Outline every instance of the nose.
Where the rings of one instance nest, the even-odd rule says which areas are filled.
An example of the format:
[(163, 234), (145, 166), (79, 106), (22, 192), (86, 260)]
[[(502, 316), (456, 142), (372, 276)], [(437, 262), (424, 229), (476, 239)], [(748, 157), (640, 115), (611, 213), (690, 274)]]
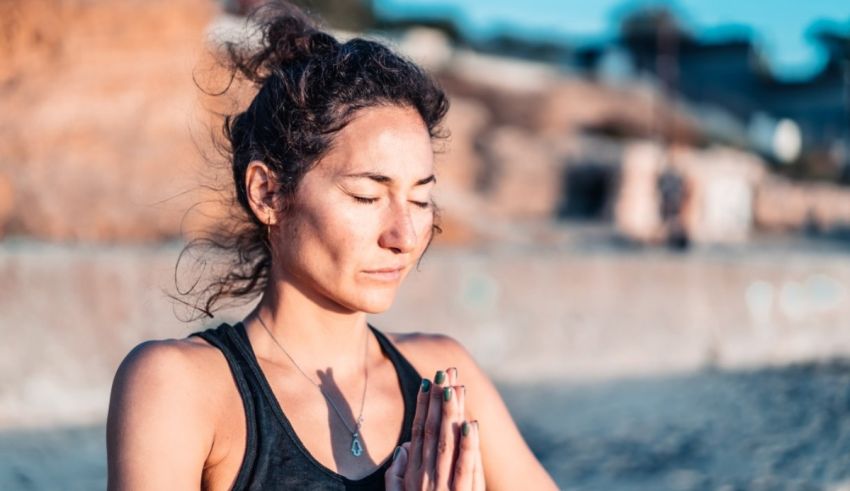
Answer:
[(390, 206), (389, 216), (388, 220), (379, 238), (379, 245), (383, 248), (389, 249), (397, 253), (411, 253), (416, 247), (418, 238), (409, 209), (403, 205)]

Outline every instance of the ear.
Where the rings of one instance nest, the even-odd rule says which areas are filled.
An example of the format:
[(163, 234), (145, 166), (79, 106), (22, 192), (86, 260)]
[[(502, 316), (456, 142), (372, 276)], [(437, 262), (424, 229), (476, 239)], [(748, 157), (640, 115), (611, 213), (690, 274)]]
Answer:
[(253, 161), (248, 164), (246, 171), (246, 191), (249, 203), (253, 212), (262, 223), (275, 224), (278, 222), (277, 210), (277, 181), (273, 173), (266, 164), (260, 161)]

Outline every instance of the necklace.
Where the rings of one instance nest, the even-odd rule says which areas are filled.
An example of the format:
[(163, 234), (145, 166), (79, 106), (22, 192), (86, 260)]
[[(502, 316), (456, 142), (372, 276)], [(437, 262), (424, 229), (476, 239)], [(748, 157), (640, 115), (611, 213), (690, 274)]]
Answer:
[(319, 391), (331, 406), (342, 423), (352, 436), (352, 442), (350, 448), (351, 454), (358, 458), (363, 452), (363, 446), (360, 440), (359, 431), (363, 422), (363, 415), (368, 379), (368, 332), (366, 337), (364, 361), (364, 386), (361, 401), (360, 413), (356, 421), (355, 427), (353, 431), (346, 421), (341, 412), (331, 398), (326, 395), (321, 386), (313, 381), (300, 367), (272, 333), (258, 313), (257, 318), (262, 326), (269, 335), (273, 341), (287, 357), (301, 374), (312, 384), (317, 387)]

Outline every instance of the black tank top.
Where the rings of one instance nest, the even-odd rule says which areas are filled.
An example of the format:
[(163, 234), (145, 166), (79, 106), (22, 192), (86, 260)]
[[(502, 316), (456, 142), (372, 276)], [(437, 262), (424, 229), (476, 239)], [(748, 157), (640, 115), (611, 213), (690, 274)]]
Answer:
[[(245, 409), (247, 438), (245, 453), (232, 490), (384, 490), (384, 475), (391, 463), (391, 457), (370, 474), (358, 480), (352, 480), (332, 471), (314, 458), (299, 439), (273, 393), (258, 363), (242, 322), (232, 325), (224, 323), (217, 327), (194, 333), (222, 351), (232, 372)], [(397, 445), (410, 440), (411, 428), (421, 377), (415, 369), (380, 331), (369, 325), (380, 344), (382, 351), (394, 365), (404, 399), (404, 413), (402, 430), (398, 438)]]

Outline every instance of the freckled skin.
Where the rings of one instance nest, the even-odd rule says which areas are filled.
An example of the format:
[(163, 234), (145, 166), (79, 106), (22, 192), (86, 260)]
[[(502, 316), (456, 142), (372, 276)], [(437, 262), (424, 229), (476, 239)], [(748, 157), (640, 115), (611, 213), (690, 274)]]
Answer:
[[(377, 313), (388, 309), (401, 282), (427, 246), (433, 226), (433, 209), (430, 204), (431, 183), (416, 185), (417, 181), (432, 175), (434, 171), (431, 139), (422, 119), (414, 109), (394, 106), (380, 106), (362, 110), (355, 119), (335, 136), (333, 146), (300, 183), (291, 213), (287, 214), (273, 236), (276, 278), (285, 279), (310, 296), (322, 300), (338, 311)], [(364, 271), (404, 266), (397, 280), (380, 279)], [(345, 177), (351, 174), (367, 173), (389, 177), (390, 182), (378, 182), (367, 177)], [(357, 198), (375, 200), (369, 203), (360, 202)]]
[[(263, 162), (252, 162), (245, 173), (251, 208), (260, 219), (269, 218), (273, 256), (270, 284), (254, 314), (264, 309), (308, 373), (332, 371), (340, 389), (339, 402), (353, 409), (360, 398), (361, 357), (351, 349), (367, 327), (364, 313), (378, 313), (390, 307), (399, 285), (427, 246), (434, 221), (429, 198), (433, 183), (433, 154), (429, 134), (416, 110), (386, 106), (365, 109), (335, 137), (333, 147), (302, 180), (286, 216), (272, 216), (274, 180)], [(143, 342), (127, 356), (115, 376), (107, 424), (109, 489), (230, 489), (242, 462), (246, 443), (245, 410), (229, 366), (219, 350), (198, 338)], [(346, 429), (327, 411), (327, 401), (287, 361), (254, 319), (246, 322), (246, 331), (261, 367), (308, 452), (328, 468), (355, 479), (367, 475), (392, 454), (405, 410), (395, 369), (372, 339), (373, 349), (369, 350), (369, 399), (363, 431), (368, 459), (353, 457), (345, 450), (351, 441)], [(484, 489), (484, 473), (488, 489), (558, 489), (527, 446), (494, 385), (459, 342), (445, 335), (410, 333), (386, 335), (420, 375), (427, 376), (454, 366), (450, 384), (464, 395), (464, 409), (456, 408), (455, 417), (481, 422), (480, 453), (477, 422), (468, 444), (472, 451), (476, 488), (461, 484), (460, 489)], [(424, 418), (433, 400), (439, 405), (440, 387), (435, 385), (415, 413)], [(368, 271), (403, 266), (399, 274), (375, 274)], [(435, 472), (436, 463), (424, 463), (425, 472)], [(389, 477), (408, 478), (397, 468)], [(463, 373), (463, 390), (458, 384), (458, 373)]]

